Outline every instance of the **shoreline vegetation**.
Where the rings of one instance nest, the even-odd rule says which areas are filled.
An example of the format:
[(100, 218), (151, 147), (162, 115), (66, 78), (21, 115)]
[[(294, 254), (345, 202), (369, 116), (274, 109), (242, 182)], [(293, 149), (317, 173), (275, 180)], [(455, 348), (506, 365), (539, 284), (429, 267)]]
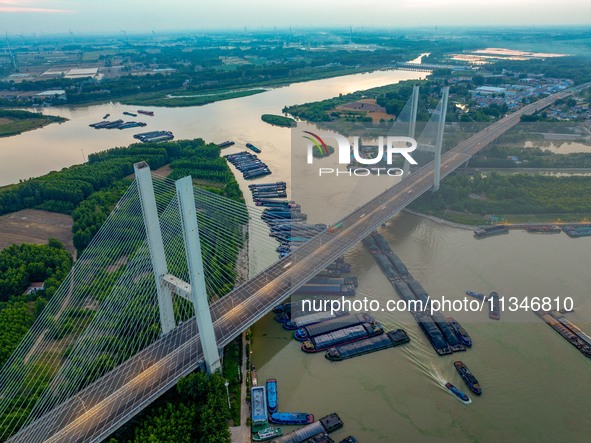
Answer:
[(29, 131), (41, 128), (52, 123), (63, 123), (68, 119), (57, 116), (45, 115), (41, 113), (33, 112), (22, 110), (18, 110), (0, 109), (0, 137), (7, 137), (17, 135)]
[(275, 126), (286, 127), (292, 127), (296, 126), (297, 122), (292, 118), (287, 117), (278, 115), (270, 114), (264, 114), (261, 116), (261, 120), (267, 123)]
[[(238, 201), (246, 212), (242, 193), (226, 161), (220, 157), (220, 148), (212, 143), (207, 144), (201, 138), (164, 143), (133, 144), (124, 148), (114, 148), (90, 155), (87, 163), (70, 167), (0, 189), (0, 213), (7, 214), (26, 208), (36, 208), (71, 215), (73, 219), (73, 240), (78, 254), (84, 250), (129, 186), (134, 162), (147, 161), (153, 171), (168, 164), (171, 170), (168, 178), (177, 179), (191, 174), (197, 186)], [(231, 381), (232, 410), (228, 411), (224, 379), (219, 375), (207, 376), (202, 373), (195, 373), (186, 377), (133, 421), (110, 438), (109, 442), (125, 441), (146, 442), (156, 435), (163, 440), (172, 438), (176, 441), (201, 441), (230, 442), (228, 419), (239, 421), (240, 395), (238, 369), (241, 363), (237, 345), (233, 344), (225, 351), (224, 376)], [(25, 335), (66, 276), (72, 264), (72, 257), (57, 240), (50, 239), (46, 245), (14, 244), (0, 252), (0, 364), (4, 363)], [(240, 246), (241, 232), (222, 238), (233, 251), (229, 257), (221, 258), (208, 248), (203, 248), (204, 262), (211, 272), (215, 270), (229, 276), (235, 276), (235, 265)], [(52, 326), (52, 340), (67, 340), (81, 331), (68, 329), (71, 325), (67, 319)], [(28, 402), (23, 398), (23, 407), (11, 412), (17, 421), (30, 414)], [(28, 294), (22, 292), (31, 282), (45, 282), (44, 289)], [(126, 359), (125, 355), (105, 354), (115, 365)], [(93, 295), (98, 300), (104, 298), (111, 288), (103, 287)], [(220, 296), (232, 289), (233, 282), (229, 281), (218, 289)], [(166, 421), (169, 426), (159, 426)]]
[(449, 222), (473, 226), (497, 222), (521, 224), (526, 223), (588, 223), (591, 218), (591, 211), (588, 204), (591, 199), (591, 177), (583, 176), (571, 176), (561, 177), (521, 174), (505, 175), (494, 172), (488, 174), (456, 174), (442, 181), (439, 192), (425, 194), (410, 205), (409, 209), (416, 213), (441, 219)]

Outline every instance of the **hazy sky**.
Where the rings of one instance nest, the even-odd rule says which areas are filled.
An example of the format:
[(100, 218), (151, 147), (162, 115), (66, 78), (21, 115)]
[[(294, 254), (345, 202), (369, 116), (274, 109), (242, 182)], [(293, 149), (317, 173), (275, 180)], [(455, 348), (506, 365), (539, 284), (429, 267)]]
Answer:
[(124, 28), (128, 33), (155, 30), (193, 30), (217, 28), (235, 29), (245, 27), (253, 29), (280, 27), (289, 27), (357, 26), (396, 27), (468, 25), (562, 25), (567, 24), (582, 25), (591, 23), (591, 0), (585, 0), (334, 0), (299, 0), (293, 1), (267, 0), (111, 0), (0, 0), (0, 31), (13, 34), (87, 32), (118, 32)]

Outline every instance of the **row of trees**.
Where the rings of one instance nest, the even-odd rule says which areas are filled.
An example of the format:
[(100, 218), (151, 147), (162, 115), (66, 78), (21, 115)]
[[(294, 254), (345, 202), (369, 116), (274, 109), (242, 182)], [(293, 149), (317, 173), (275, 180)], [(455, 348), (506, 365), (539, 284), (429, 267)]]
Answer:
[(160, 443), (164, 442), (187, 443), (230, 443), (230, 433), (228, 427), (229, 413), (226, 396), (226, 391), (223, 378), (218, 373), (208, 376), (201, 372), (196, 372), (184, 378), (177, 384), (176, 391), (170, 392), (153, 407), (113, 436), (107, 443)]
[(69, 270), (72, 264), (71, 257), (58, 240), (50, 239), (47, 245), (21, 244), (13, 244), (0, 252), (0, 301), (6, 301), (11, 296), (16, 296), (22, 294), (31, 282), (45, 282), (45, 288), (41, 294), (51, 297)]

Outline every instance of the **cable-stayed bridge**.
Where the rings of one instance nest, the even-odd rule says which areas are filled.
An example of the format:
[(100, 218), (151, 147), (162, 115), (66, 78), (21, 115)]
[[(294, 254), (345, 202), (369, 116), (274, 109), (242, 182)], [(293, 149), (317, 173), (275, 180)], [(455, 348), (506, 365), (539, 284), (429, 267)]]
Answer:
[[(233, 266), (247, 256), (244, 252), (250, 241), (271, 241), (263, 228), (255, 222), (261, 217), (256, 208), (246, 211), (243, 205), (191, 186), (185, 179), (176, 183), (149, 175), (146, 165), (138, 165), (136, 179), (78, 261), (67, 278), (4, 367), (0, 379), (1, 437), (12, 442), (70, 442), (101, 441), (205, 360), (207, 370), (216, 370), (218, 351), (350, 248), (425, 192), (480, 150), (519, 122), (521, 115), (533, 113), (572, 92), (564, 91), (533, 103), (491, 125), (453, 148), (343, 218), (334, 232), (323, 231), (291, 254), (248, 279)], [(224, 294), (236, 282), (243, 282)], [(152, 182), (148, 187), (141, 180)]]

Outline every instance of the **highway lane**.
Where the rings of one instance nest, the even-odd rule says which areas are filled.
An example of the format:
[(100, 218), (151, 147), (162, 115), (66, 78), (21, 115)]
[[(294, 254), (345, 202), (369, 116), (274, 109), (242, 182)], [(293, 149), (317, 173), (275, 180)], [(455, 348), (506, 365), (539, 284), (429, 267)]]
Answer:
[[(202, 357), (199, 340), (194, 321), (188, 321), (178, 327), (62, 404), (40, 417), (8, 441), (29, 443), (37, 441), (66, 442), (101, 441), (161, 394), (171, 387), (183, 376), (196, 369)], [(315, 237), (291, 255), (279, 261), (211, 305), (214, 327), (219, 346), (224, 346), (267, 313), (274, 306), (280, 303), (323, 268), (410, 203), (432, 187), (434, 169), (430, 163), (342, 219), (342, 228), (333, 233), (325, 231)], [(520, 121), (521, 115), (532, 113), (571, 93), (564, 91), (527, 106), (497, 122), (442, 155), (441, 178), (446, 176), (480, 150)]]

